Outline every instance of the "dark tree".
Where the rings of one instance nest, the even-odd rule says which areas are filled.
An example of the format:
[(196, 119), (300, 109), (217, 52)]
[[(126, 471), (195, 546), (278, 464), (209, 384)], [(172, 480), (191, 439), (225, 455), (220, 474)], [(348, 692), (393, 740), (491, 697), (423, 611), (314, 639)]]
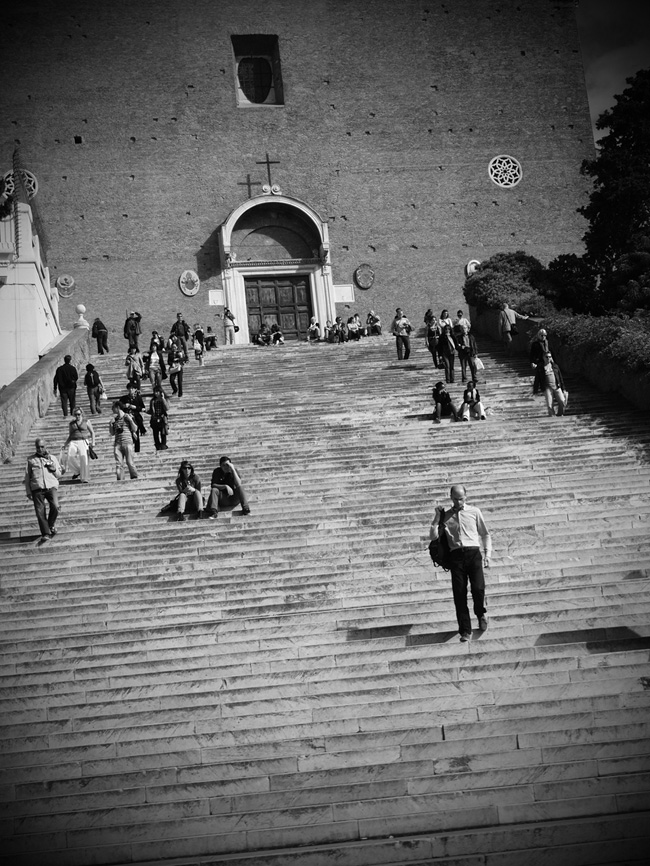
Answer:
[(609, 294), (599, 277), (597, 267), (584, 257), (579, 257), (574, 254), (563, 254), (550, 262), (543, 279), (538, 282), (539, 291), (552, 302), (558, 310), (568, 310), (574, 313), (604, 314), (611, 305)]
[(617, 97), (615, 106), (601, 115), (596, 123), (597, 129), (609, 130), (599, 143), (599, 153), (595, 159), (584, 161), (581, 170), (583, 174), (593, 179), (594, 188), (588, 205), (579, 209), (589, 222), (589, 228), (584, 237), (587, 259), (599, 267), (607, 281), (617, 259), (638, 249), (650, 232), (650, 69), (645, 69), (626, 81), (630, 85)]

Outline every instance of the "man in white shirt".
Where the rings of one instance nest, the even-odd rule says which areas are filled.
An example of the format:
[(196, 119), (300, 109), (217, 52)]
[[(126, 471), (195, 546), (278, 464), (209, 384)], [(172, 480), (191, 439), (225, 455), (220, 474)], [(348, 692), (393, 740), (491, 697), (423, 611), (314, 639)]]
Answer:
[(491, 537), (479, 508), (466, 504), (466, 491), (463, 485), (454, 485), (449, 493), (454, 506), (446, 511), (443, 506), (437, 506), (430, 529), (430, 539), (438, 539), (441, 521), (450, 549), (450, 566), (453, 595), (461, 642), (471, 641), (472, 633), (471, 621), (467, 601), (467, 589), (469, 581), (472, 596), (474, 612), (478, 619), (480, 631), (486, 631), (488, 624), (485, 603), (485, 584), (483, 566), (489, 567), (492, 550)]

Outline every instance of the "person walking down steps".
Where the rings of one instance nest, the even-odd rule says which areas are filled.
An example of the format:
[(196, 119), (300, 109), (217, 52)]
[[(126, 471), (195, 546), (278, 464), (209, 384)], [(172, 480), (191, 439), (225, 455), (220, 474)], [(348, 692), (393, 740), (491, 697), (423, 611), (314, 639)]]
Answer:
[(450, 566), (453, 597), (461, 642), (471, 641), (472, 629), (467, 599), (468, 583), (471, 591), (474, 612), (478, 620), (479, 630), (486, 631), (488, 624), (485, 601), (485, 581), (483, 567), (489, 568), (492, 551), (492, 541), (480, 509), (466, 503), (466, 488), (462, 485), (451, 486), (450, 497), (453, 503), (451, 509), (446, 509), (442, 506), (437, 506), (430, 528), (430, 540), (438, 539), (441, 529), (445, 533), (450, 552)]
[(46, 542), (57, 533), (55, 525), (59, 512), (58, 492), (59, 478), (63, 475), (63, 471), (56, 457), (49, 453), (42, 437), (35, 440), (35, 452), (27, 460), (24, 481), (27, 496), (33, 503), (41, 535), (41, 542)]

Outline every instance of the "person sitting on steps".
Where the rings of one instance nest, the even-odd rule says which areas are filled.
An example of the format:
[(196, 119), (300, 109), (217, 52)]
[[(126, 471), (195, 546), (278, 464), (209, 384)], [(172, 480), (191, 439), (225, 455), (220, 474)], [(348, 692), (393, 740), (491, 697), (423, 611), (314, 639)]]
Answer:
[(434, 387), (432, 392), (432, 396), (435, 404), (433, 422), (439, 424), (443, 416), (449, 416), (453, 417), (454, 421), (460, 421), (458, 411), (453, 403), (450, 395), (447, 391), (443, 382), (439, 380)]
[(285, 341), (284, 336), (281, 330), (279, 325), (277, 323), (273, 323), (270, 330), (271, 338), (273, 345), (283, 345)]
[(195, 511), (199, 520), (203, 514), (203, 497), (201, 491), (201, 480), (196, 474), (192, 465), (189, 461), (185, 460), (181, 462), (176, 480), (176, 486), (178, 490), (178, 494), (175, 501), (178, 520), (183, 521), (187, 519), (185, 511), (187, 505), (190, 511)]
[(469, 421), (470, 413), (475, 419), (486, 420), (486, 416), (479, 392), (472, 380), (469, 380), (464, 392), (463, 401), (461, 408), (461, 421)]
[(268, 325), (264, 322), (260, 325), (260, 329), (256, 337), (256, 343), (261, 346), (269, 346), (271, 343), (272, 335)]
[(207, 509), (210, 519), (216, 519), (219, 509), (233, 507), (239, 503), (242, 507), (242, 515), (250, 515), (250, 509), (238, 470), (228, 456), (221, 456), (219, 465), (213, 472), (211, 482), (211, 489), (207, 505)]

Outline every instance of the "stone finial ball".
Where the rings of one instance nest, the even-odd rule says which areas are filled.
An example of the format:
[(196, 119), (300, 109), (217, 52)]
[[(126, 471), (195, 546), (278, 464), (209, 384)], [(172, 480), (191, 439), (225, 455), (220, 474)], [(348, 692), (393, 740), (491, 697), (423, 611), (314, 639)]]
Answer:
[(81, 315), (85, 314), (86, 310), (86, 306), (82, 304), (78, 304), (75, 309), (77, 313)]

